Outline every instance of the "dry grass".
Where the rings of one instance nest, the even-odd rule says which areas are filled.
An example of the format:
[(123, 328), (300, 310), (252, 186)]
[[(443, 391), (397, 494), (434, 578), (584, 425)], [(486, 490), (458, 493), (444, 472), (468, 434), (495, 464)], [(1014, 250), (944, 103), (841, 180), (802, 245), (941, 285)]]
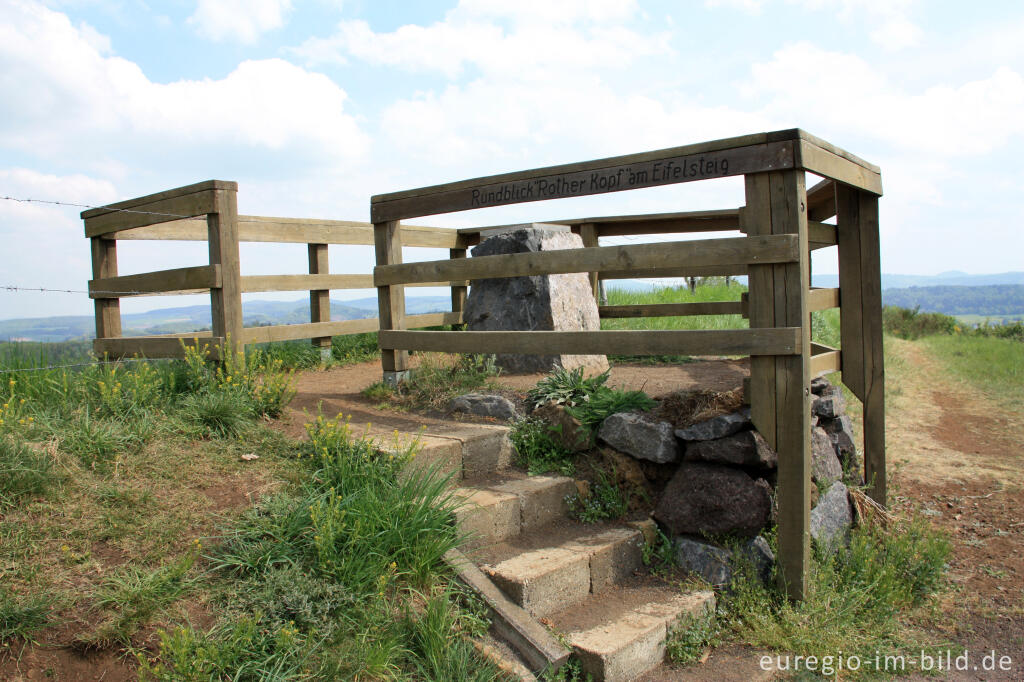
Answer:
[(660, 406), (653, 411), (654, 416), (670, 421), (676, 429), (687, 428), (693, 424), (717, 416), (734, 412), (745, 404), (741, 388), (730, 391), (718, 392), (708, 390), (682, 391), (670, 394), (663, 398)]

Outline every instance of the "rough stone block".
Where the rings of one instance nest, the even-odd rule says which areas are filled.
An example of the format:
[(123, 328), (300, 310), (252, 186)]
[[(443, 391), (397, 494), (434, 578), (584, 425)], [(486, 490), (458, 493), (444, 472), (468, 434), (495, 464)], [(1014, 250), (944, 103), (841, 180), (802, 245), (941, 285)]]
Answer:
[(589, 558), (586, 554), (562, 548), (548, 548), (524, 553), (492, 567), (484, 567), (484, 571), (490, 575), (492, 579), (512, 600), (534, 616), (542, 616), (578, 603), (590, 593), (590, 579)]
[(464, 478), (490, 474), (509, 467), (512, 460), (513, 448), (506, 429), (496, 429), (496, 430), (462, 439), (462, 461)]
[(676, 437), (684, 441), (705, 441), (722, 438), (732, 435), (744, 430), (752, 428), (749, 408), (745, 408), (729, 414), (717, 416), (694, 424), (684, 429), (675, 430)]
[(533, 476), (528, 478), (506, 482), (492, 488), (497, 491), (516, 495), (520, 500), (521, 527), (524, 532), (555, 520), (566, 517), (568, 513), (566, 498), (577, 492), (573, 478), (550, 476)]
[(614, 414), (605, 419), (597, 433), (597, 438), (615, 449), (628, 454), (636, 458), (657, 463), (668, 463), (676, 461), (679, 457), (679, 446), (674, 436), (672, 426), (667, 422), (657, 420), (646, 414), (639, 412), (624, 412)]

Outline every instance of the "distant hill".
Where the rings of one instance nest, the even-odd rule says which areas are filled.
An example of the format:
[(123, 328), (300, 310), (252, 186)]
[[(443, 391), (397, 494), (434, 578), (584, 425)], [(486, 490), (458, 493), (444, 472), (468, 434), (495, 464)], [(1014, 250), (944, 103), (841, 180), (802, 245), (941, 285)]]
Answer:
[(931, 286), (888, 289), (883, 292), (883, 302), (887, 305), (892, 305), (908, 308), (920, 307), (922, 312), (937, 312), (949, 315), (1018, 316), (1024, 313), (1024, 284), (1015, 285), (961, 286)]
[[(93, 316), (60, 316), (56, 317), (0, 320), (0, 340), (42, 341), (51, 342), (90, 338), (94, 335), (95, 323)], [(211, 327), (210, 305), (192, 306), (151, 310), (147, 312), (124, 314), (121, 319), (125, 336), (133, 336), (194, 331)], [(248, 301), (243, 304), (243, 323), (247, 326), (255, 326), (304, 323), (309, 321), (309, 300), (290, 301)], [(347, 320), (377, 317), (377, 297), (367, 297), (350, 301), (331, 301), (331, 320)], [(406, 305), (408, 314), (450, 311), (450, 296), (407, 297)]]

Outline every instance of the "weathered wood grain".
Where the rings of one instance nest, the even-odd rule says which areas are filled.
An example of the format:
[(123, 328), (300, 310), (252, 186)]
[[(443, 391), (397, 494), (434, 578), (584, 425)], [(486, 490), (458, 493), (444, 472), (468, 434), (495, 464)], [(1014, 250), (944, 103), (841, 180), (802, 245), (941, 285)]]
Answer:
[(89, 296), (96, 299), (113, 299), (123, 297), (161, 295), (173, 295), (189, 293), (201, 293), (215, 287), (220, 287), (222, 280), (220, 265), (206, 265), (90, 280), (88, 284)]
[(628, 318), (707, 315), (742, 314), (744, 310), (744, 304), (740, 301), (732, 302), (700, 302), (690, 303), (599, 306), (599, 314), (601, 318)]

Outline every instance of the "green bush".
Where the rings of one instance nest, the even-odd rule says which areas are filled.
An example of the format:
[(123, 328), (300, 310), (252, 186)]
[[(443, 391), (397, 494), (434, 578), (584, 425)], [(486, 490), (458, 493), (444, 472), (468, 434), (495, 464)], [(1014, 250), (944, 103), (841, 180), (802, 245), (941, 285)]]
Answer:
[(571, 407), (566, 408), (569, 414), (576, 418), (583, 424), (594, 430), (608, 417), (615, 413), (638, 410), (647, 411), (658, 404), (642, 391), (625, 391), (601, 386), (594, 392), (584, 397), (582, 401)]
[(939, 334), (952, 334), (957, 328), (957, 322), (955, 318), (941, 313), (920, 313), (918, 307), (912, 310), (893, 306), (884, 306), (883, 311), (883, 330), (900, 338), (912, 340), (927, 336)]
[(536, 408), (548, 403), (554, 403), (558, 405), (572, 406), (582, 402), (586, 397), (595, 393), (610, 378), (610, 370), (585, 379), (582, 366), (572, 369), (558, 368), (546, 377), (540, 380), (534, 388), (529, 390), (527, 395)]
[(562, 475), (572, 475), (575, 469), (573, 462), (573, 453), (562, 446), (551, 436), (551, 425), (542, 419), (530, 417), (513, 422), (510, 437), (517, 454), (517, 464), (524, 467), (532, 475), (547, 473), (558, 473)]

